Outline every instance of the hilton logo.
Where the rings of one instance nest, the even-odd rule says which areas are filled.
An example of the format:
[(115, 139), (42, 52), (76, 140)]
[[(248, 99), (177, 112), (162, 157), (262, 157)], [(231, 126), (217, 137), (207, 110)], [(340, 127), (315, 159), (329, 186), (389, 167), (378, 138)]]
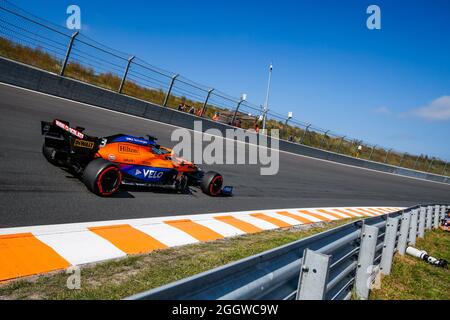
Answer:
[(131, 154), (139, 154), (139, 149), (134, 147), (132, 147), (128, 145), (123, 144), (119, 144), (119, 151), (120, 153)]

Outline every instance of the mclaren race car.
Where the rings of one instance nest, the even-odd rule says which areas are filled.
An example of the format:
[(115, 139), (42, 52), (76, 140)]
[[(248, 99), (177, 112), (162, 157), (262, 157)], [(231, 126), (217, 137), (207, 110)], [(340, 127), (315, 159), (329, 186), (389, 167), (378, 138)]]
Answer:
[(41, 121), (41, 132), (44, 137), (42, 151), (45, 158), (52, 164), (66, 168), (79, 177), (90, 191), (100, 196), (106, 197), (114, 195), (119, 189), (121, 185), (127, 185), (149, 187), (168, 187), (184, 193), (190, 191), (189, 186), (200, 187), (203, 192), (210, 196), (230, 196), (232, 192), (232, 187), (223, 186), (223, 177), (218, 173), (212, 171), (205, 173), (194, 164), (175, 155), (171, 149), (160, 146), (156, 142), (156, 138), (148, 136), (146, 138), (120, 134), (100, 138), (86, 135), (81, 127), (71, 128), (69, 122), (55, 119), (51, 122)]

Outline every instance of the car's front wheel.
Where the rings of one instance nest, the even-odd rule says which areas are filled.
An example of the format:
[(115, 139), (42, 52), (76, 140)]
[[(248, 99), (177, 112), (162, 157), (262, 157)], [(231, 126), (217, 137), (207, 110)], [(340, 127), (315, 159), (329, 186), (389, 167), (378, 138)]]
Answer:
[(101, 158), (99, 158), (92, 161), (88, 164), (84, 170), (83, 174), (82, 179), (87, 188), (92, 192), (100, 196), (106, 197), (111, 196), (117, 192), (121, 184), (122, 180), (122, 174), (118, 166), (112, 163)]
[(218, 196), (221, 194), (222, 190), (223, 182), (223, 178), (219, 173), (212, 171), (210, 171), (205, 174), (202, 179), (201, 184), (201, 188), (204, 193), (211, 196)]

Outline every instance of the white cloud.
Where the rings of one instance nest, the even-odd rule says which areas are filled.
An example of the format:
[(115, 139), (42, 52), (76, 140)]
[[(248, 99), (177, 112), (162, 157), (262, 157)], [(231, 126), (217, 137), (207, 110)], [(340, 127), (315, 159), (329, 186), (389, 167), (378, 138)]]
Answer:
[(384, 106), (382, 106), (376, 109), (375, 110), (376, 113), (381, 114), (388, 115), (392, 114), (391, 110), (388, 108)]
[(443, 96), (436, 99), (426, 106), (413, 110), (413, 114), (418, 117), (431, 121), (445, 121), (450, 120), (450, 96)]

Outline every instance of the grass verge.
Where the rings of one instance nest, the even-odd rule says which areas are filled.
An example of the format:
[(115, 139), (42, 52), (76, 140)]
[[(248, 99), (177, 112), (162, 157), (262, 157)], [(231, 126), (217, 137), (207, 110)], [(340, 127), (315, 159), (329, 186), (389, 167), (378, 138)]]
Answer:
[(69, 276), (65, 272), (61, 272), (19, 280), (0, 285), (0, 299), (119, 299), (178, 280), (282, 245), (350, 222), (352, 220), (348, 219), (325, 223), (288, 228), (235, 237), (206, 243), (202, 243), (152, 252), (148, 254), (128, 257), (123, 259), (111, 261), (83, 267), (81, 271), (81, 290), (68, 290), (66, 284)]
[[(383, 277), (381, 284), (381, 289), (373, 290), (370, 295), (370, 300), (450, 300), (450, 270), (436, 267), (416, 258), (408, 256), (401, 256), (397, 254), (394, 259), (391, 275)], [(440, 230), (434, 230), (426, 233), (425, 239), (419, 239), (416, 244), (416, 248), (427, 251), (432, 256), (450, 261), (450, 234)]]

